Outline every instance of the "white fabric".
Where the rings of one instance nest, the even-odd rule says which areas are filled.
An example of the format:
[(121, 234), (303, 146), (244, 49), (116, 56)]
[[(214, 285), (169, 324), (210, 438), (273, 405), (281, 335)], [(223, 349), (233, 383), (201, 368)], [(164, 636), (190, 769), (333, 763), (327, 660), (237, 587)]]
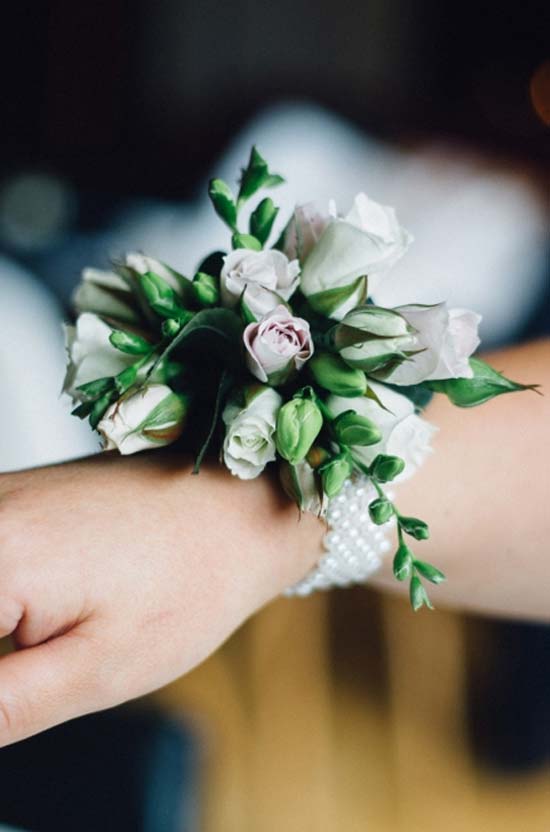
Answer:
[(99, 442), (86, 425), (70, 415), (70, 401), (60, 395), (65, 363), (61, 311), (47, 291), (39, 286), (26, 271), (0, 257), (0, 472), (49, 464), (94, 453), (99, 449)]

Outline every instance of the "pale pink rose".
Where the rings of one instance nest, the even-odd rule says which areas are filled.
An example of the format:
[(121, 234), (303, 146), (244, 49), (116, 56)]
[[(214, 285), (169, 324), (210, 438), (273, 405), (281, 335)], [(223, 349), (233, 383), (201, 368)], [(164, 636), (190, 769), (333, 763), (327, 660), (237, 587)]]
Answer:
[(312, 355), (314, 350), (309, 324), (306, 320), (293, 316), (284, 305), (280, 305), (257, 322), (250, 323), (244, 330), (243, 338), (247, 353), (247, 365), (251, 373), (262, 382), (281, 383), (293, 369), (299, 370)]
[(323, 214), (317, 211), (314, 203), (309, 203), (296, 207), (292, 218), (285, 231), (283, 251), (290, 260), (296, 259), (303, 263), (333, 218), (329, 213)]

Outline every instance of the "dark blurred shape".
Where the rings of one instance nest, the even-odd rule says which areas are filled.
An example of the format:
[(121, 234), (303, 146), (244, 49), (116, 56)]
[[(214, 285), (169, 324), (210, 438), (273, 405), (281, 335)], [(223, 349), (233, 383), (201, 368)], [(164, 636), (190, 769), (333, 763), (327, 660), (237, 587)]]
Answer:
[(33, 832), (169, 832), (191, 832), (196, 829), (196, 757), (194, 741), (186, 730), (166, 717), (150, 712), (142, 712), (129, 708), (121, 708), (79, 719), (0, 751), (0, 821)]
[(550, 760), (550, 628), (528, 624), (496, 622), (476, 622), (470, 641), (471, 652), (476, 658), (470, 678), (470, 695), (469, 708), (471, 740), (478, 757), (491, 767), (500, 771), (514, 773), (541, 766)]
[(402, 139), (440, 135), (460, 138), (533, 161), (548, 156), (545, 126), (533, 109), (528, 88), (534, 72), (548, 56), (548, 7), (540, 0), (504, 5), (496, 0), (482, 4), (469, 0), (454, 4), (425, 0), (413, 4), (400, 0), (352, 0), (344, 5), (320, 0), (313, 7), (307, 0), (196, 2), (189, 0), (112, 0), (107, 4), (75, 3), (70, 0), (49, 0), (43, 3), (12, 3), (3, 10), (2, 84), (3, 146), (0, 174), (35, 163), (55, 168), (79, 188), (113, 193), (189, 197), (214, 158), (243, 123), (261, 107), (278, 100), (311, 100), (342, 114), (373, 135)]
[(531, 100), (536, 113), (545, 125), (550, 126), (550, 60), (546, 60), (538, 67), (531, 78), (530, 87)]

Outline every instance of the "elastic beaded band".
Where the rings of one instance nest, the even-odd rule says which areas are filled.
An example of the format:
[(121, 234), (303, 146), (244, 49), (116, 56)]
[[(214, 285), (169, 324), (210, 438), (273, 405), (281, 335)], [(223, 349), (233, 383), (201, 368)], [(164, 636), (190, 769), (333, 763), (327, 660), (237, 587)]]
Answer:
[(367, 507), (378, 495), (369, 480), (362, 475), (357, 475), (345, 482), (341, 492), (329, 502), (326, 517), (329, 527), (323, 542), (326, 551), (317, 564), (302, 580), (285, 591), (285, 596), (305, 596), (317, 590), (365, 582), (381, 565), (383, 555), (390, 551), (389, 531), (395, 526), (395, 519), (391, 520), (382, 527), (372, 524)]

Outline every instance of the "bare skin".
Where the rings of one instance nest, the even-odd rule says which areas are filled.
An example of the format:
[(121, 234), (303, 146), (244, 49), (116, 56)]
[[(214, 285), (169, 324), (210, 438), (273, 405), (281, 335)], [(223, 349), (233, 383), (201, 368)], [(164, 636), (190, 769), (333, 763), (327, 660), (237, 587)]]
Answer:
[[(156, 689), (192, 668), (215, 650), (243, 620), (306, 573), (320, 555), (323, 524), (312, 516), (299, 517), (269, 476), (250, 482), (237, 481), (221, 469), (208, 468), (191, 478), (189, 463), (169, 451), (123, 459), (110, 455), (53, 467), (0, 476), (0, 637), (12, 635), (18, 651), (0, 660), (0, 747), (82, 714), (105, 708)], [(434, 457), (412, 481), (399, 487), (397, 497), (402, 513), (417, 514), (431, 523), (432, 541), (415, 545), (419, 556), (434, 561), (448, 573), (449, 583), (432, 591), (435, 602), (500, 614), (547, 619), (550, 611), (550, 568), (547, 549), (550, 536), (550, 399), (527, 393), (504, 397), (474, 411), (459, 411), (438, 397), (426, 415), (441, 428)], [(550, 386), (550, 341), (506, 351), (491, 357), (492, 363), (511, 377)], [(391, 583), (387, 572), (377, 579), (381, 587)]]

